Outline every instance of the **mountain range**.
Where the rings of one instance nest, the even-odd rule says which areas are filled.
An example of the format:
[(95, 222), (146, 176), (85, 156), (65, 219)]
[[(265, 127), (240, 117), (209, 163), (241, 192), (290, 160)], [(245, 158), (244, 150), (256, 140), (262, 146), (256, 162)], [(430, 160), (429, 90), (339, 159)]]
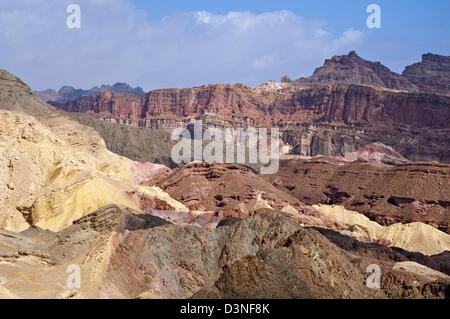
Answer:
[(69, 100), (72, 100), (84, 96), (94, 96), (99, 93), (104, 92), (109, 92), (129, 94), (133, 94), (137, 95), (146, 93), (139, 87), (133, 88), (126, 83), (117, 82), (113, 85), (101, 85), (100, 87), (96, 86), (88, 90), (76, 89), (71, 86), (65, 86), (61, 87), (58, 91), (52, 89), (48, 89), (43, 91), (34, 91), (33, 93), (42, 100), (46, 102), (50, 101), (61, 102), (63, 103)]
[[(406, 69), (403, 75), (393, 73), (378, 63), (366, 61), (353, 52), (344, 56), (331, 58), (309, 78), (265, 83), (259, 87), (225, 84), (207, 85), (193, 88), (156, 90), (137, 94), (106, 92), (47, 103), (33, 93), (27, 84), (5, 70), (0, 70), (0, 298), (394, 298), (450, 298), (450, 127), (450, 98), (448, 90), (448, 57), (425, 54), (422, 61)], [(239, 164), (196, 161), (180, 165), (171, 161), (171, 129), (190, 125), (201, 118), (205, 126), (245, 128), (249, 126), (280, 129), (282, 138), (279, 171), (264, 176), (250, 163)], [(74, 266), (80, 269), (80, 286), (68, 285), (69, 272)], [(380, 286), (373, 288), (369, 283), (373, 266), (380, 268)]]

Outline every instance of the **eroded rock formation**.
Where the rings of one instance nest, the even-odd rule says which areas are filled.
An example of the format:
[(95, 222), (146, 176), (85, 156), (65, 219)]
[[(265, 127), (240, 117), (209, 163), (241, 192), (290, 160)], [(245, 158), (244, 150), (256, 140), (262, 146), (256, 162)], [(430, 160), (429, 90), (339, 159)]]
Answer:
[[(194, 162), (172, 169), (157, 164), (137, 162), (110, 152), (98, 133), (80, 122), (99, 129), (111, 149), (129, 152), (138, 139), (148, 137), (139, 127), (122, 126), (82, 115), (69, 117), (64, 111), (52, 107), (35, 97), (27, 85), (5, 71), (0, 71), (0, 230), (0, 297), (9, 298), (223, 298), (448, 298), (450, 237), (448, 216), (449, 168), (447, 164), (409, 161), (406, 157), (439, 154), (444, 159), (448, 145), (448, 97), (431, 94), (398, 92), (392, 89), (343, 84), (305, 89), (219, 85), (188, 89), (160, 90), (138, 96), (108, 93), (78, 99), (64, 105), (102, 119), (139, 126), (145, 131), (155, 127), (166, 129), (189, 124), (194, 118), (201, 118), (207, 126), (252, 127), (281, 127), (284, 143), (293, 146), (293, 153), (308, 155), (320, 153), (335, 155), (331, 157), (319, 156), (307, 159), (293, 154), (281, 161), (280, 172), (270, 176), (257, 175), (252, 168), (234, 164)], [(378, 264), (382, 270), (381, 289), (369, 289), (365, 284), (369, 264)], [(81, 286), (77, 290), (66, 286), (68, 265), (80, 266)], [(391, 147), (376, 142), (357, 150), (358, 144), (382, 137), (396, 145), (410, 146), (413, 153), (397, 152)], [(148, 140), (149, 151), (165, 149)], [(426, 153), (441, 143), (434, 153)], [(127, 143), (126, 136), (137, 139)], [(162, 159), (159, 153), (152, 158)]]
[(448, 200), (450, 192), (450, 169), (449, 164), (412, 162), (393, 166), (364, 161), (346, 162), (330, 158), (319, 157), (310, 159), (293, 159), (280, 162), (280, 169), (278, 173), (270, 176), (263, 176), (276, 187), (287, 192), (301, 201), (310, 204), (322, 203), (343, 205), (348, 209), (360, 212), (382, 225), (388, 225), (399, 222), (407, 223), (420, 221), (431, 225), (445, 232), (449, 233), (450, 204)]

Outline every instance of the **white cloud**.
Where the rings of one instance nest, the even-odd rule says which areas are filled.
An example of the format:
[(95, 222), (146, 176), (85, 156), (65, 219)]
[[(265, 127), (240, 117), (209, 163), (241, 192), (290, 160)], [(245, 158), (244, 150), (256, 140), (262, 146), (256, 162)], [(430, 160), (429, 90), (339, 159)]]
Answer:
[[(128, 0), (79, 0), (75, 1), (47, 0), (3, 0), (0, 15), (0, 67), (18, 75), (35, 89), (56, 88), (66, 84), (87, 88), (104, 83), (111, 84), (117, 81), (123, 81), (148, 89), (166, 87), (185, 87), (220, 82), (240, 82), (256, 85), (271, 79), (278, 79), (285, 74), (292, 76), (308, 75), (327, 58), (335, 54), (341, 54), (358, 47), (365, 35), (360, 31), (351, 29), (335, 36), (325, 22), (306, 19), (287, 11), (280, 11), (255, 14), (248, 12), (230, 12), (224, 16), (206, 12), (193, 12), (170, 15), (159, 21), (149, 21), (143, 12), (136, 10)], [(67, 17), (66, 8), (73, 1), (81, 6), (82, 29), (67, 29), (65, 22)]]
[(362, 32), (358, 30), (351, 29), (347, 29), (349, 30), (344, 31), (341, 37), (335, 40), (334, 41), (335, 46), (340, 47), (357, 44), (361, 42), (364, 36), (363, 32)]

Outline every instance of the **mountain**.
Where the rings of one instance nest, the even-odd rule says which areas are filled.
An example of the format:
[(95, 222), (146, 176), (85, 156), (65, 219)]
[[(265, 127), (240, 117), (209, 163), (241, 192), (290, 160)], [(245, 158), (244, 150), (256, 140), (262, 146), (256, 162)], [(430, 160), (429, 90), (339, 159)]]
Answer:
[(445, 56), (428, 53), (422, 56), (422, 61), (406, 67), (402, 75), (407, 78), (418, 87), (421, 91), (450, 96), (450, 56)]
[(320, 85), (355, 84), (360, 85), (366, 85), (410, 92), (419, 92), (419, 88), (407, 78), (393, 72), (379, 62), (371, 62), (359, 57), (355, 51), (351, 51), (346, 55), (340, 56), (336, 56), (326, 60), (323, 66), (316, 69), (311, 77), (301, 78), (292, 81), (287, 77), (283, 77), (282, 82), (290, 85), (308, 88)]
[(103, 85), (100, 87), (95, 86), (89, 90), (77, 89), (71, 86), (63, 86), (60, 90), (56, 91), (52, 89), (41, 91), (34, 91), (33, 93), (42, 100), (46, 102), (51, 101), (61, 102), (63, 103), (69, 100), (75, 99), (79, 97), (86, 96), (93, 96), (99, 93), (104, 92), (110, 92), (117, 93), (130, 94), (137, 95), (146, 93), (139, 87), (133, 88), (126, 83), (117, 82), (113, 86), (107, 85)]

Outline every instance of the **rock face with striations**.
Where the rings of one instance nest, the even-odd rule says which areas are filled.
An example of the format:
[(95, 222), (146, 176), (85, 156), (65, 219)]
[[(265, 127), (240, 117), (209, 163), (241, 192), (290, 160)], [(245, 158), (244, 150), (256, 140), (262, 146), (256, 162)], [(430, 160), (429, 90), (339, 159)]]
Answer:
[(402, 74), (418, 87), (422, 92), (429, 92), (442, 95), (450, 95), (450, 56), (443, 56), (429, 53), (422, 56), (422, 61), (406, 67)]
[(388, 122), (440, 128), (445, 127), (450, 114), (448, 107), (450, 98), (419, 93), (411, 94), (384, 89), (357, 85), (342, 85), (303, 89), (266, 90), (247, 86), (242, 84), (232, 85), (217, 84), (185, 89), (169, 89), (152, 91), (145, 95), (132, 95), (109, 93), (102, 93), (93, 97), (82, 97), (64, 104), (51, 103), (66, 111), (88, 113), (94, 116), (115, 122), (153, 128), (169, 128), (175, 124), (186, 122), (186, 117), (218, 117), (216, 124), (243, 125), (251, 125), (259, 127), (276, 126), (281, 128), (305, 123), (368, 124), (375, 124)]
[(421, 222), (429, 224), (445, 232), (450, 234), (450, 203), (448, 194), (450, 194), (450, 168), (449, 164), (415, 162), (399, 164), (393, 166), (366, 160), (361, 158), (353, 162), (343, 161), (331, 158), (321, 157), (316, 157), (309, 159), (281, 160), (279, 173), (263, 177), (280, 190), (284, 190), (304, 203), (311, 204), (317, 203), (342, 205), (346, 208), (363, 214), (382, 225), (390, 225), (394, 223), (402, 223)]
[(410, 160), (435, 160), (450, 163), (450, 149), (448, 121), (450, 117), (450, 97), (424, 93), (411, 93), (394, 91), (390, 89), (345, 84), (304, 89), (293, 87), (276, 90), (250, 87), (241, 84), (233, 85), (224, 85), (220, 84), (184, 89), (155, 90), (143, 95), (132, 95), (112, 93), (102, 93), (93, 97), (82, 97), (66, 103), (51, 103), (59, 108), (69, 112), (82, 112), (111, 122), (155, 129), (165, 129), (169, 131), (177, 127), (185, 127), (195, 119), (202, 119), (205, 126), (232, 127), (278, 127), (282, 133), (283, 143), (291, 145), (296, 154), (311, 156), (319, 154), (330, 155), (353, 151), (369, 143), (380, 142), (393, 147)]
[[(378, 142), (391, 146), (410, 160), (418, 160), (450, 162), (450, 146), (448, 122), (450, 118), (450, 98), (444, 94), (447, 81), (448, 58), (429, 54), (424, 56), (424, 61), (408, 68), (403, 75), (396, 74), (377, 62), (366, 61), (352, 51), (348, 55), (332, 57), (310, 77), (293, 80), (283, 76), (282, 83), (271, 82), (259, 87), (250, 87), (242, 84), (230, 85), (221, 84), (181, 89), (167, 89), (155, 90), (143, 95), (136, 95), (105, 92), (92, 96), (81, 97), (64, 103), (52, 102), (55, 106), (69, 112), (81, 112), (110, 122), (154, 129), (172, 130), (178, 127), (185, 127), (195, 119), (201, 119), (206, 126), (230, 127), (276, 127), (280, 129), (284, 145), (290, 146), (292, 153), (306, 156), (331, 155), (354, 151), (367, 144)], [(111, 147), (120, 153), (131, 154), (120, 146), (115, 143)], [(424, 69), (425, 75), (426, 79), (419, 76)], [(440, 87), (431, 89), (439, 83)]]

